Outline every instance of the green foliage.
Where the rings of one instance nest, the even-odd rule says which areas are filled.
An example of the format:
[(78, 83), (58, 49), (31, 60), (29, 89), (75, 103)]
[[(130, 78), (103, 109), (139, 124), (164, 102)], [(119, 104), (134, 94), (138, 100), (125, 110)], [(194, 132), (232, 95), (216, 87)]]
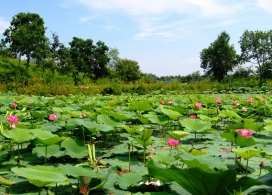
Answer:
[(224, 30), (218, 37), (209, 47), (202, 50), (200, 54), (201, 66), (204, 70), (206, 75), (211, 75), (219, 81), (222, 81), (229, 71), (230, 71), (238, 64), (237, 59), (237, 55), (233, 45), (229, 45), (230, 36)]
[(271, 68), (271, 64), (272, 46), (271, 48), (272, 42), (272, 31), (250, 31), (246, 30), (241, 37), (239, 43), (240, 43), (241, 53), (240, 62), (242, 63), (251, 62), (258, 65), (258, 70), (260, 82), (260, 86), (262, 83), (262, 81), (266, 71), (267, 71), (268, 75)]
[(140, 68), (138, 64), (138, 62), (131, 60), (125, 59), (121, 59), (120, 61), (119, 59), (115, 65), (115, 71), (116, 77), (121, 79), (123, 81), (128, 82), (132, 82), (138, 80), (140, 77)]
[(5, 41), (10, 47), (11, 52), (16, 56), (19, 56), (20, 60), (22, 56), (26, 55), (27, 59), (27, 68), (29, 67), (31, 58), (36, 59), (40, 59), (44, 58), (45, 51), (47, 47), (46, 40), (47, 42), (47, 38), (45, 35), (45, 31), (44, 22), (42, 18), (38, 14), (32, 13), (23, 13), (21, 12), (13, 17), (9, 28), (5, 30), (3, 34), (5, 37)]

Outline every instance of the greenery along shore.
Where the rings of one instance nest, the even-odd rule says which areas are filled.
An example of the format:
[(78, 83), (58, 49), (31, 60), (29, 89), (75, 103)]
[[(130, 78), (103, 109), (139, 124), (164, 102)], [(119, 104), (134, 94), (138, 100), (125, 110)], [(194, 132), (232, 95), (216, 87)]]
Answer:
[[(68, 46), (61, 42), (58, 34), (54, 32), (51, 39), (45, 36), (46, 29), (43, 18), (34, 13), (19, 13), (13, 17), (9, 27), (3, 33), (4, 37), (1, 41), (0, 46), (0, 91), (5, 92), (11, 91), (20, 94), (47, 95), (67, 95), (72, 93), (95, 94), (112, 94), (131, 93), (146, 94), (152, 91), (182, 93), (242, 93), (246, 92), (253, 93), (270, 93), (270, 85), (272, 77), (272, 65), (271, 61), (272, 45), (272, 31), (250, 31), (246, 30), (241, 37), (239, 42), (241, 50), (240, 55), (235, 51), (234, 47), (230, 42), (230, 35), (224, 31), (220, 33), (215, 41), (211, 43), (208, 47), (200, 51), (200, 68), (204, 70), (204, 75), (197, 71), (185, 76), (166, 76), (158, 77), (151, 73), (144, 73), (140, 70), (140, 66), (137, 61), (119, 57), (119, 52), (117, 48), (109, 48), (104, 42), (99, 40), (95, 44), (92, 39), (84, 39), (74, 36)], [(182, 68), (176, 72), (182, 74)]]

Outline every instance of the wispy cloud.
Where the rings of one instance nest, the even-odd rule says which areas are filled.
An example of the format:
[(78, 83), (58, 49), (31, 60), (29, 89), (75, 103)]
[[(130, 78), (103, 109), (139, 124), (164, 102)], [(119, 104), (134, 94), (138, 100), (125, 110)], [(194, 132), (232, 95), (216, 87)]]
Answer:
[(7, 21), (5, 21), (5, 19), (1, 17), (0, 18), (0, 31), (1, 35), (9, 26), (11, 24)]
[(93, 19), (98, 17), (98, 15), (93, 15), (95, 16), (91, 16), (79, 18), (80, 22), (85, 23), (90, 21), (93, 20)]
[[(160, 38), (168, 41), (171, 40), (180, 39), (185, 37), (192, 36), (193, 32), (190, 32), (188, 26), (192, 26), (200, 21), (204, 21), (205, 26), (205, 19), (209, 20), (210, 19), (216, 20), (211, 25), (219, 26), (220, 24), (225, 25), (231, 25), (235, 20), (235, 15), (246, 9), (249, 3), (244, 2), (238, 2), (235, 0), (173, 0), (129, 0), (75, 0), (74, 3), (85, 6), (95, 13), (112, 14), (118, 14), (125, 15), (138, 25), (138, 32), (133, 37), (138, 40), (143, 39), (149, 39)], [(194, 19), (191, 19), (192, 24), (191, 24), (186, 23), (189, 17)], [(182, 27), (186, 25), (187, 27)]]
[(244, 8), (245, 3), (241, 3), (234, 1), (229, 1), (225, 0), (221, 1), (217, 0), (170, 0), (172, 1), (166, 0), (128, 0), (91, 0), (93, 1), (85, 0), (77, 0), (74, 2), (81, 4), (90, 8), (99, 10), (112, 11), (116, 13), (124, 13), (135, 16), (139, 16), (159, 14), (175, 13), (180, 14), (190, 14), (197, 15), (201, 14), (206, 17), (211, 16), (223, 16), (221, 15), (227, 16), (232, 13), (239, 11)]
[(257, 0), (257, 6), (261, 7), (263, 9), (272, 14), (272, 1), (264, 0)]

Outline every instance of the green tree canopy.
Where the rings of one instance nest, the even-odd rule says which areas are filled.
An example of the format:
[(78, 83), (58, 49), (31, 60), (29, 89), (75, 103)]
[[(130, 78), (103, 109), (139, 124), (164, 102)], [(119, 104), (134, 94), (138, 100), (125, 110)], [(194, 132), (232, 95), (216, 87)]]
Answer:
[(243, 63), (250, 62), (257, 65), (260, 81), (260, 85), (261, 83), (266, 71), (269, 70), (271, 71), (271, 66), (272, 44), (272, 30), (268, 31), (250, 31), (246, 30), (241, 37), (239, 41), (241, 50), (240, 63)]
[(238, 56), (235, 51), (234, 46), (229, 44), (230, 38), (229, 34), (224, 31), (223, 31), (213, 43), (207, 48), (205, 48), (201, 51), (200, 56), (201, 64), (201, 68), (203, 68), (206, 75), (212, 76), (218, 80), (219, 81), (223, 80), (229, 71), (232, 71), (233, 69), (237, 64), (237, 60)]
[[(97, 80), (95, 79), (101, 78), (108, 75), (107, 62), (108, 64), (109, 59), (107, 55), (108, 48), (102, 41), (98, 41), (95, 46), (92, 40), (90, 39), (83, 40), (83, 39), (77, 37), (73, 37), (73, 40), (68, 44), (70, 44), (70, 48), (69, 50), (71, 62), (73, 67), (72, 68), (73, 78), (76, 86), (80, 80), (80, 72), (83, 76), (83, 78), (87, 77)], [(71, 63), (69, 66), (71, 67)]]
[(138, 62), (132, 60), (126, 59), (120, 59), (122, 60), (118, 60), (118, 61), (115, 65), (116, 77), (121, 79), (122, 80), (127, 82), (131, 82), (139, 79), (141, 76), (140, 68), (139, 67)]
[(5, 30), (3, 34), (6, 38), (5, 39), (5, 43), (9, 44), (10, 51), (16, 56), (20, 58), (25, 55), (27, 59), (27, 67), (28, 69), (31, 58), (36, 59), (40, 59), (45, 57), (46, 52), (43, 51), (47, 49), (47, 37), (45, 36), (45, 32), (46, 28), (44, 26), (44, 22), (42, 18), (38, 14), (32, 13), (19, 13), (13, 17), (9, 28)]

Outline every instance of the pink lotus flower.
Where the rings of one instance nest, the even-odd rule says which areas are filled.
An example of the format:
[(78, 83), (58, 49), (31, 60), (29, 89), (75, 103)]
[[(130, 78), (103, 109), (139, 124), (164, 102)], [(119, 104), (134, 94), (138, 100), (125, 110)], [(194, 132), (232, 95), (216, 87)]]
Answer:
[(169, 146), (174, 147), (176, 147), (179, 143), (179, 141), (175, 139), (171, 138), (168, 138), (167, 142)]
[(247, 112), (247, 108), (246, 107), (242, 107), (242, 111)]
[(202, 103), (197, 102), (196, 104), (195, 102), (195, 107), (198, 108), (202, 107)]
[(58, 118), (58, 115), (54, 114), (50, 114), (48, 118), (50, 121), (53, 121)]
[(16, 128), (16, 125), (15, 124), (11, 124), (10, 127), (10, 129), (12, 129)]
[(220, 99), (216, 99), (216, 104), (221, 104), (222, 102), (222, 100)]
[(190, 115), (189, 118), (194, 119), (196, 119), (196, 115)]
[(164, 101), (162, 100), (161, 100), (158, 102), (162, 105), (164, 105)]
[(264, 102), (266, 100), (263, 98), (258, 99), (262, 102)]
[(255, 101), (251, 98), (252, 99), (248, 99), (247, 102), (250, 104), (254, 102)]
[(234, 100), (233, 102), (232, 100), (232, 105), (237, 105), (238, 102)]
[(244, 129), (238, 129), (238, 133), (243, 137), (248, 138), (254, 133), (252, 131)]
[(7, 119), (8, 122), (13, 123), (18, 123), (19, 122), (19, 118), (16, 116), (8, 116)]
[(171, 100), (170, 102), (169, 100), (167, 103), (168, 106), (171, 106), (172, 104)]
[(12, 102), (10, 106), (15, 109), (15, 107), (16, 109), (18, 105), (17, 104), (13, 102), (13, 104)]

